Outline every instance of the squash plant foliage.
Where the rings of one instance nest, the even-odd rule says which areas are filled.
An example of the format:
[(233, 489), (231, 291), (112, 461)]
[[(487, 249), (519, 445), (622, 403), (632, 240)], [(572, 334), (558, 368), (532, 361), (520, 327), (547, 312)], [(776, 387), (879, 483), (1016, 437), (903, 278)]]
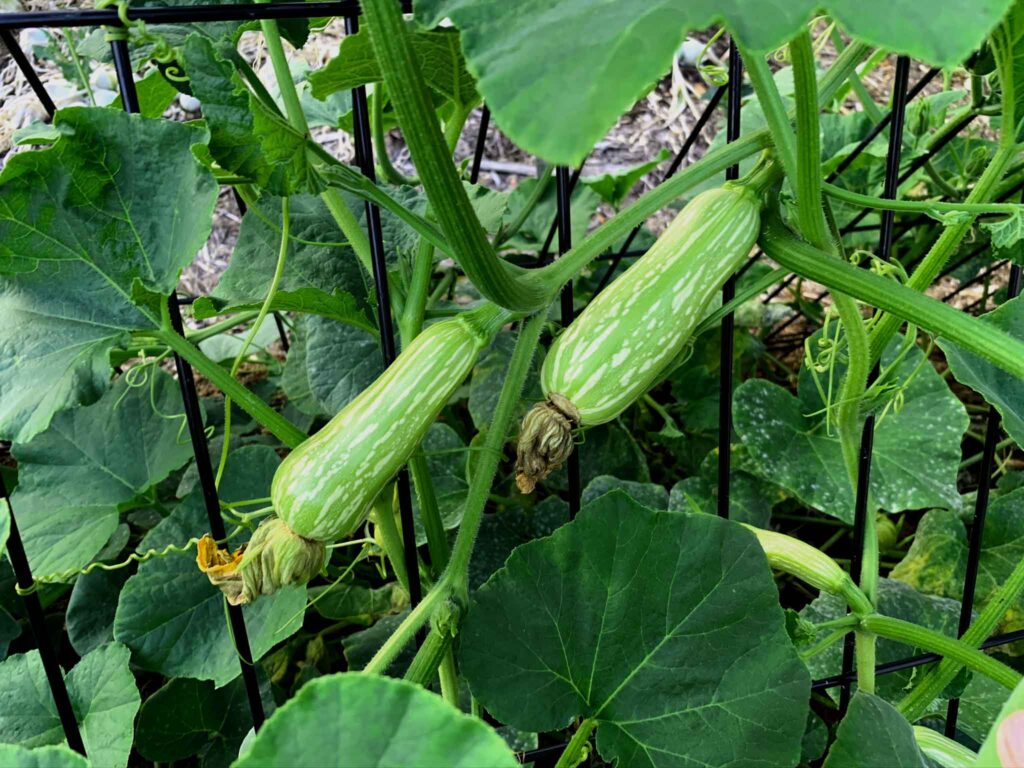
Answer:
[[(0, 764), (115, 767), (158, 763), (213, 766), (515, 766), (517, 752), (562, 743), (558, 766), (1018, 766), (1023, 752), (1020, 648), (977, 650), (991, 634), (1024, 628), (1024, 304), (982, 276), (998, 261), (1021, 262), (1024, 234), (1024, 3), (1011, 0), (719, 0), (528, 0), (417, 0), (409, 17), (391, 0), (363, 0), (359, 26), (325, 65), (310, 70), (295, 54), (328, 20), (128, 27), (143, 114), (102, 107), (64, 108), (7, 160), (0, 177), (0, 433), (10, 451), (0, 468), (53, 632), (87, 756), (68, 750), (8, 562), (0, 561)], [(731, 34), (746, 66), (740, 139), (717, 135), (705, 155), (627, 205), (622, 202), (641, 175), (663, 179), (666, 159), (582, 181), (571, 200), (572, 248), (537, 265), (556, 208), (552, 166), (579, 164), (610, 127), (666, 74), (685, 34)], [(509, 192), (474, 183), (452, 153), (468, 119), (485, 102), (502, 132), (545, 165)], [(888, 109), (868, 91), (894, 53), (944, 71), (907, 109), (896, 199), (883, 199), (887, 131), (851, 156)], [(237, 243), (216, 288), (183, 307), (190, 327), (176, 334), (167, 299), (205, 241), (226, 189), (245, 203)], [(970, 628), (958, 633), (972, 506), (982, 478), (977, 457), (989, 407), (1004, 424)], [(212, 540), (171, 358), (176, 353), (195, 369), (227, 539)], [(736, 310), (730, 516), (716, 515), (721, 317)], [(354, 131), (353, 89), (367, 87), (377, 181), (317, 143), (323, 127)], [(241, 605), (268, 721), (254, 733), (224, 602)], [(366, 203), (380, 210), (386, 271), (376, 279), (390, 300), (399, 357), (384, 367)], [(852, 536), (861, 431), (869, 415), (876, 423), (863, 551)], [(942, 303), (937, 287), (950, 267), (955, 278), (985, 282), (981, 317)], [(847, 638), (854, 644), (856, 691), (844, 709), (835, 690), (811, 692), (811, 681), (839, 673)], [(662, 210), (677, 217), (660, 235), (642, 229), (624, 266), (601, 258)], [(161, 117), (178, 90), (198, 98), (202, 117), (184, 122)], [(416, 176), (396, 170), (387, 154), (387, 132), (401, 132)], [(875, 664), (935, 652), (942, 662), (881, 676)], [(259, 34), (270, 66), (257, 70), (238, 51), (242, 33)], [(578, 455), (583, 509), (571, 516), (565, 465)], [(897, 216), (890, 258), (877, 254), (882, 211)], [(413, 530), (401, 530), (402, 467), (412, 480)], [(730, 304), (720, 309), (717, 289), (752, 256)], [(569, 282), (578, 317), (564, 329), (557, 299)], [(947, 701), (960, 699), (956, 742), (942, 733)], [(760, 297), (793, 272), (796, 288), (765, 305)], [(772, 331), (799, 311), (796, 343)], [(0, 552), (11, 528), (8, 508), (0, 509)], [(403, 557), (403, 539), (418, 544), (416, 569)], [(284, 324), (290, 345), (278, 344), (273, 314)], [(101, 48), (78, 47), (86, 67)]]

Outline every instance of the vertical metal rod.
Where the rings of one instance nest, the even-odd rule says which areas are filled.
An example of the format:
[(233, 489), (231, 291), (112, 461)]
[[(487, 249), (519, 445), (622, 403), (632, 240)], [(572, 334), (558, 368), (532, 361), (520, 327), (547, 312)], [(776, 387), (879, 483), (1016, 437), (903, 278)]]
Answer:
[(3, 29), (0, 33), (0, 39), (6, 47), (34, 93), (51, 119), (56, 111), (56, 107), (41, 80), (17, 40), (16, 36), (10, 31)]
[[(683, 160), (689, 153), (693, 146), (700, 137), (704, 127), (710, 119), (721, 100), (728, 90), (728, 86), (719, 86), (714, 92), (663, 177), (662, 182), (666, 181), (677, 172)], [(608, 283), (635, 239), (642, 229), (643, 225), (639, 224), (633, 228), (603, 274), (595, 293), (599, 293)]]
[[(381, 348), (384, 365), (389, 366), (396, 358), (396, 350), (388, 284), (388, 276), (379, 207), (367, 201), (365, 206), (367, 227), (371, 250), (371, 258), (377, 305), (377, 314), (381, 340)], [(396, 481), (406, 570), (408, 575), (411, 605), (415, 606), (422, 598), (412, 505), (411, 487), (408, 471), (403, 468), (399, 473)], [(352, 90), (353, 114), (353, 134), (357, 162), (363, 174), (372, 181), (376, 180), (374, 167), (366, 89), (362, 86)], [(358, 32), (358, 17), (350, 16), (345, 18), (346, 35), (352, 35)]]
[[(71, 749), (85, 756), (86, 752), (56, 652), (46, 627), (45, 616), (36, 591), (28, 591), (22, 596), (31, 629), (35, 638), (48, 683), (67, 742)], [(6, 550), (14, 571), (19, 589), (31, 590), (35, 584), (5, 483), (0, 473), (0, 499), (7, 504), (9, 515), (9, 531)]]
[[(553, 221), (552, 222), (545, 240), (537, 258), (538, 265), (543, 265), (547, 262), (556, 232), (558, 233), (561, 241), (560, 219), (561, 213), (561, 208), (559, 208)], [(570, 199), (580, 179), (584, 163), (581, 163), (573, 172), (567, 183), (567, 194), (566, 201)], [(566, 215), (568, 216), (569, 207), (565, 207)], [(557, 171), (561, 171), (560, 167)]]
[[(572, 187), (568, 168), (561, 166), (556, 169), (557, 215), (558, 243), (559, 256), (563, 255), (571, 249), (571, 213), (570, 202)], [(580, 509), (581, 495), (581, 483), (579, 453), (578, 449), (571, 452), (567, 464), (569, 506), (570, 518), (574, 518)], [(563, 288), (560, 295), (561, 315), (561, 324), (566, 328), (574, 319), (573, 283), (571, 279)], [(575, 175), (578, 180), (578, 171)]]
[[(851, 577), (855, 583), (859, 583), (862, 575), (862, 559), (866, 530), (875, 419), (874, 413), (866, 417), (862, 430), (859, 454), (854, 523), (854, 541), (850, 567)], [(840, 713), (845, 716), (852, 694), (851, 682), (855, 658), (855, 636), (851, 633), (845, 636), (844, 640), (842, 664), (842, 674), (844, 678), (840, 693)]]
[[(968, 545), (968, 558), (964, 582), (961, 612), (959, 617), (958, 636), (962, 636), (970, 625), (973, 611), (981, 553), (997, 444), (1000, 433), (1001, 418), (999, 412), (990, 405), (987, 417), (984, 447), (979, 472), (979, 480), (974, 515)], [(948, 701), (946, 720), (944, 729), (947, 737), (954, 738), (956, 734), (960, 703), (959, 697)], [(1011, 270), (1007, 299), (1013, 299), (1020, 295), (1022, 268), (1015, 264)]]
[[(868, 414), (862, 427), (855, 503), (853, 552), (851, 559), (851, 576), (858, 584), (861, 578), (862, 560), (869, 515), (875, 512), (869, 507), (870, 495), (870, 479), (875, 421), (875, 414)], [(900, 181), (900, 165), (910, 63), (907, 56), (899, 56), (897, 61), (892, 94), (891, 125), (887, 153), (885, 177), (882, 196), (888, 199), (895, 199)], [(890, 260), (893, 235), (894, 211), (884, 211), (882, 215), (879, 246), (879, 256), (884, 260)], [(854, 637), (848, 634), (845, 638), (843, 660), (843, 674), (848, 675), (854, 668)], [(840, 712), (845, 714), (851, 695), (851, 683), (845, 682), (841, 689)], [(878, 368), (877, 364), (868, 379), (873, 381), (877, 376)]]
[(482, 109), (479, 124), (470, 171), (470, 175), (469, 179), (472, 184), (478, 183), (481, 163), (483, 158), (490, 119), (490, 110), (485, 104)]
[[(721, 325), (718, 439), (717, 510), (719, 517), (729, 518), (730, 502), (731, 442), (733, 429), (732, 412), (734, 368), (733, 362), (734, 350), (734, 314), (730, 313), (722, 319)], [(731, 39), (729, 48), (727, 122), (727, 142), (733, 142), (739, 139), (743, 66), (735, 41)], [(730, 278), (722, 288), (722, 304), (726, 304), (735, 298), (735, 278)], [(731, 181), (739, 178), (739, 164), (726, 169), (726, 178)]]
[[(220, 509), (220, 504), (211, 462), (192, 369), (178, 354), (174, 358), (202, 493), (212, 536), (219, 541), (227, 537)], [(258, 730), (266, 719), (245, 622), (241, 607), (228, 605), (229, 622), (239, 657), (240, 666), (254, 728)], [(139, 105), (128, 47), (124, 38), (110, 42), (120, 92), (125, 112), (138, 113)], [(174, 331), (184, 338), (184, 330), (177, 298), (173, 294), (168, 300), (170, 319)]]

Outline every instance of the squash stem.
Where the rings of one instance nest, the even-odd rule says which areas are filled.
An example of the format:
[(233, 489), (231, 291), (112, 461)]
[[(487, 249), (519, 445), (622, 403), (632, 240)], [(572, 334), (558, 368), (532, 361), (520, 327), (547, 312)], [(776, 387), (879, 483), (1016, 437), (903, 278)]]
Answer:
[(542, 329), (546, 321), (546, 313), (542, 312), (523, 322), (510, 362), (490, 427), (487, 432), (467, 496), (464, 514), (452, 552), (448, 568), (442, 578), (448, 581), (454, 591), (454, 597), (464, 605), (468, 602), (468, 570), (474, 544), (506, 440), (536, 349)]
[(574, 768), (582, 763), (587, 754), (586, 749), (591, 735), (597, 723), (596, 719), (588, 718), (582, 721), (556, 764), (556, 768)]
[(861, 625), (865, 630), (886, 638), (941, 655), (988, 677), (1008, 689), (1013, 690), (1022, 679), (1022, 675), (1015, 670), (967, 643), (919, 625), (889, 616), (871, 615), (862, 618)]
[(482, 294), (499, 304), (518, 310), (532, 311), (546, 305), (546, 292), (535, 276), (498, 259), (474, 211), (454, 165), (412, 48), (407, 29), (399, 8), (392, 0), (365, 0), (362, 7), (370, 37), (394, 108), (420, 177), (441, 228), (457, 261)]

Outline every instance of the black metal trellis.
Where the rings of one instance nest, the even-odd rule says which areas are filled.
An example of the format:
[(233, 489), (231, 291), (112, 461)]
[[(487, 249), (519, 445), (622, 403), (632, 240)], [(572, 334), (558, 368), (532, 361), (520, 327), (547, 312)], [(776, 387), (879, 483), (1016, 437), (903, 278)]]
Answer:
[[(354, 0), (331, 2), (286, 3), (129, 8), (128, 18), (154, 24), (341, 16), (354, 23), (359, 4)], [(20, 587), (29, 592), (24, 596), (29, 622), (35, 636), (69, 746), (85, 754), (82, 741), (38, 598), (31, 589), (34, 584), (12, 509), (8, 552)], [(35, 27), (82, 27), (120, 24), (116, 9), (0, 14), (0, 36), (49, 115), (55, 108), (12, 32)], [(223, 531), (191, 368), (178, 358), (178, 373), (212, 532)], [(969, 565), (964, 589), (963, 614), (969, 617), (978, 562), (999, 419), (989, 413), (981, 471), (982, 477), (971, 533)], [(242, 655), (242, 669), (255, 725), (262, 723), (263, 713), (241, 612), (232, 611), (232, 627)], [(111, 44), (123, 102), (128, 111), (138, 111), (133, 76), (124, 40)], [(560, 253), (569, 247), (568, 197), (576, 179), (568, 179), (567, 169), (559, 169), (559, 214), (556, 220)], [(372, 149), (369, 145), (364, 90), (362, 101), (362, 118), (356, 117), (356, 143), (365, 145), (360, 166), (373, 177)], [(667, 175), (671, 174), (686, 155), (724, 93), (720, 88), (713, 96)], [(923, 654), (877, 666), (876, 673), (880, 675), (935, 662), (942, 658), (935, 654)], [(926, 156), (916, 159), (897, 179), (897, 187), (971, 121), (967, 116)], [(490, 113), (483, 109), (470, 175), (474, 182), (478, 178)], [(378, 212), (375, 222), (368, 209), (367, 220), (375, 266), (383, 266), (383, 249)], [(838, 174), (859, 155), (892, 118), (895, 107), (836, 169)], [(729, 345), (728, 362), (723, 365), (722, 394), (731, 399), (731, 382), (725, 382), (725, 371), (732, 371), (732, 337), (723, 321), (723, 362)], [(557, 745), (519, 754), (522, 761), (546, 761), (556, 759), (565, 745)], [(841, 675), (814, 681), (812, 687), (817, 690), (854, 683), (853, 669), (845, 669)], [(719, 505), (728, 512), (728, 442), (724, 442), (725, 473), (720, 463)], [(380, 271), (377, 276), (378, 311), (382, 329), (391, 326), (386, 290), (381, 291)], [(730, 88), (729, 139), (738, 136), (738, 88), (735, 97)], [(989, 638), (981, 648), (992, 648), (1024, 639), (1024, 631)], [(417, 573), (415, 542), (404, 541), (410, 577)], [(1012, 298), (1020, 294), (1021, 268), (1013, 266), (1008, 294)], [(626, 254), (637, 227), (616, 256), (604, 278), (605, 282)], [(866, 490), (870, 441), (864, 441), (862, 446), (863, 484)], [(170, 297), (171, 317), (179, 333), (182, 329), (177, 299)], [(733, 83), (739, 82), (740, 60), (734, 51), (729, 63)], [(937, 72), (932, 69), (905, 96), (912, 99)], [(892, 222), (882, 228), (885, 252), (892, 243)], [(956, 708), (951, 702), (947, 728), (955, 732)], [(857, 510), (866, 509), (866, 491), (858, 493)], [(392, 332), (381, 335), (391, 340), (391, 356), (395, 355)], [(892, 134), (901, 135), (903, 126), (894, 123)], [(0, 476), (0, 494), (6, 499), (7, 493)], [(731, 424), (728, 433), (721, 429), (719, 435), (731, 439)], [(731, 408), (720, 414), (731, 421)], [(854, 228), (866, 213), (849, 225)], [(403, 516), (403, 528), (412, 531)]]
[[(734, 313), (730, 312), (721, 321), (718, 439), (717, 492), (717, 512), (720, 517), (729, 518), (730, 500), (731, 449), (733, 426), (732, 414), (734, 371), (734, 342), (735, 320)], [(741, 106), (743, 67), (740, 55), (734, 40), (730, 40), (728, 69), (727, 142), (733, 142), (739, 138), (741, 125)], [(736, 276), (731, 276), (722, 288), (722, 305), (726, 305), (735, 298)], [(736, 164), (726, 169), (726, 180), (735, 180), (739, 178), (740, 166)]]
[[(582, 164), (570, 181), (568, 168), (560, 166), (556, 170), (558, 250), (560, 256), (571, 250), (571, 204), (570, 200), (574, 181), (578, 181)], [(570, 453), (567, 463), (569, 510), (570, 518), (574, 518), (579, 511), (581, 504), (580, 450), (575, 450)], [(574, 282), (571, 278), (560, 292), (560, 317), (563, 327), (568, 327), (574, 317)]]

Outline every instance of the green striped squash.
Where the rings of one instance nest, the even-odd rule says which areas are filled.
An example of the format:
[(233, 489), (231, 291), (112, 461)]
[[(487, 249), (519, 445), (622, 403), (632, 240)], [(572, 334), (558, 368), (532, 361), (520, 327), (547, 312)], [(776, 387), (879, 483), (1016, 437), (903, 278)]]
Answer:
[(334, 541), (350, 535), (366, 518), (373, 500), (415, 450), (447, 401), (471, 370), (481, 350), (489, 343), (489, 335), (462, 316), (431, 325), (410, 344), (375, 382), (355, 398), (322, 429), (298, 447), (282, 463), (273, 477), (271, 496), (276, 513), (298, 535), (318, 541)]
[(730, 185), (704, 192), (691, 201), (650, 249), (595, 299), (555, 341), (543, 364), (541, 377), (544, 394), (557, 393), (571, 401), (579, 413), (581, 426), (597, 425), (613, 419), (659, 380), (665, 368), (676, 359), (709, 304), (754, 245), (760, 228), (760, 200), (747, 189)]
[(695, 196), (645, 254), (594, 299), (552, 345), (541, 369), (541, 384), (547, 399), (527, 415), (521, 434), (518, 479), (524, 492), (561, 464), (572, 450), (572, 429), (602, 424), (616, 417), (660, 379), (678, 357), (709, 304), (754, 245), (760, 229), (761, 197), (743, 184), (728, 184)]

